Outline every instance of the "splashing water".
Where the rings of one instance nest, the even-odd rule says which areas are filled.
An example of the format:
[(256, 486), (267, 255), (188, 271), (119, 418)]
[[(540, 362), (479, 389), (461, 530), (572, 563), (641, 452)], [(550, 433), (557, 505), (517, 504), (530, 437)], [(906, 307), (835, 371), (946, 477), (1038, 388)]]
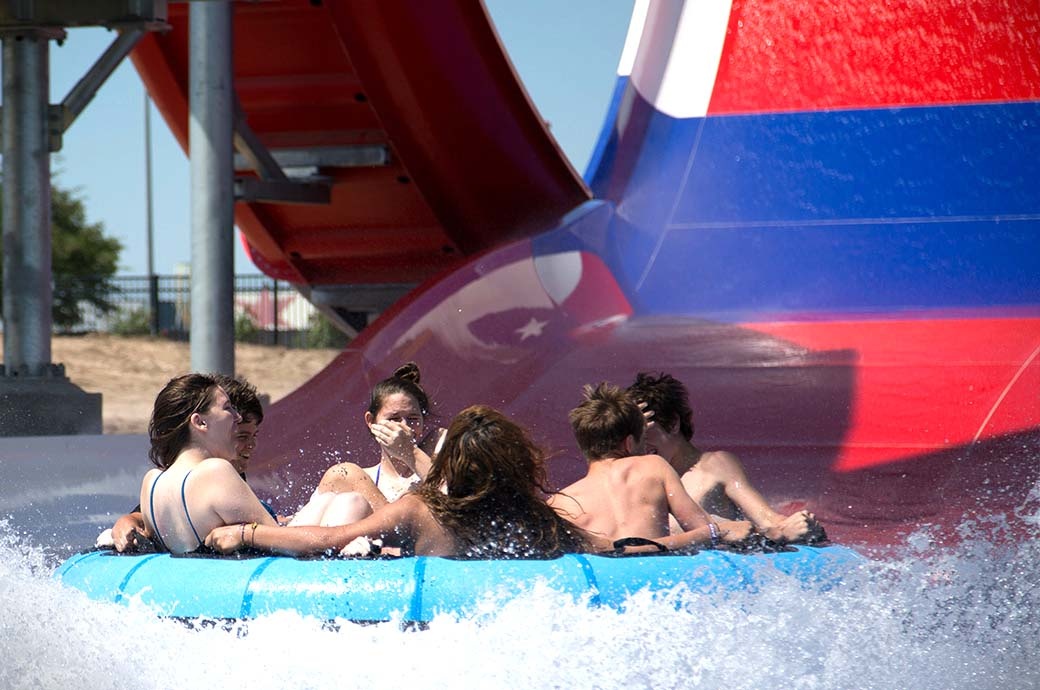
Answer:
[(180, 688), (184, 687), (325, 688), (403, 685), (470, 687), (739, 688), (1023, 688), (1040, 686), (1040, 568), (1040, 541), (1034, 538), (1007, 545), (1005, 520), (995, 516), (961, 526), (971, 536), (954, 550), (934, 551), (926, 531), (917, 532), (896, 555), (862, 565), (833, 590), (815, 591), (780, 573), (767, 577), (759, 591), (706, 598), (681, 589), (663, 594), (640, 593), (630, 599), (624, 612), (592, 608), (542, 587), (511, 602), (488, 601), (477, 615), (463, 619), (442, 615), (421, 632), (403, 630), (399, 622), (362, 626), (344, 622), (334, 633), (320, 621), (289, 613), (266, 616), (226, 630), (157, 619), (146, 607), (96, 603), (50, 579), (53, 567), (40, 547), (26, 544), (0, 521), (0, 592), (6, 610), (0, 620), (0, 688)]

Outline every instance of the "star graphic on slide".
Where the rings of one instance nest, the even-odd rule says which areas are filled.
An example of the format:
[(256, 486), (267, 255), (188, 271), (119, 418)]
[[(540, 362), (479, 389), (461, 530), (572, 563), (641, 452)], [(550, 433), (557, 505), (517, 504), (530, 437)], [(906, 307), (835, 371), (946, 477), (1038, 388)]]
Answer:
[(525, 340), (529, 337), (534, 337), (542, 335), (543, 330), (548, 323), (548, 321), (540, 321), (532, 316), (529, 322), (520, 328), (516, 329), (515, 332), (521, 336), (520, 338), (521, 342)]

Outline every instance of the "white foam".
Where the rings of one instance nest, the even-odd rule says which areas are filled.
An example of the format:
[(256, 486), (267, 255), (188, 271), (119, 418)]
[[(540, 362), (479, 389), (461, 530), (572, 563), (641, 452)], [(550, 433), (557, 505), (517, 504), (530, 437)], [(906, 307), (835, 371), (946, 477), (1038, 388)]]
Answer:
[(896, 555), (847, 575), (844, 585), (831, 591), (806, 590), (798, 581), (777, 573), (757, 592), (718, 597), (697, 596), (681, 590), (661, 595), (635, 594), (624, 613), (588, 607), (541, 586), (514, 601), (487, 600), (476, 615), (462, 619), (442, 615), (421, 632), (405, 631), (396, 623), (365, 626), (343, 623), (338, 633), (323, 629), (322, 622), (287, 612), (264, 617), (227, 632), (220, 629), (190, 630), (178, 622), (158, 620), (147, 609), (95, 603), (53, 581), (41, 549), (21, 542), (0, 523), (0, 598), (6, 607), (0, 623), (0, 687), (89, 688), (157, 687), (340, 688), (344, 686), (677, 688), (693, 686), (739, 688), (1022, 688), (1040, 685), (1040, 570), (1036, 566), (1040, 543), (1036, 540), (1000, 547), (1007, 525), (1001, 515), (963, 526), (975, 537), (952, 552), (935, 551), (926, 532), (919, 533)]

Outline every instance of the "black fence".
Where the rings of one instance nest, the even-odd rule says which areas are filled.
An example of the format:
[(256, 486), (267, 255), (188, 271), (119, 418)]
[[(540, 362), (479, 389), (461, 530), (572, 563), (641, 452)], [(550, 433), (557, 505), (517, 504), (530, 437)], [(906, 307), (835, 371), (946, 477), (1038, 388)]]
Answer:
[[(77, 323), (56, 328), (64, 333), (102, 332), (123, 335), (155, 335), (174, 340), (188, 340), (191, 318), (190, 277), (186, 275), (160, 276), (120, 276), (106, 281), (112, 287), (99, 295), (111, 308), (103, 310), (88, 302), (79, 302)], [(341, 347), (346, 344), (348, 338), (288, 283), (257, 275), (237, 275), (234, 282), (235, 339), (239, 342), (300, 348)]]

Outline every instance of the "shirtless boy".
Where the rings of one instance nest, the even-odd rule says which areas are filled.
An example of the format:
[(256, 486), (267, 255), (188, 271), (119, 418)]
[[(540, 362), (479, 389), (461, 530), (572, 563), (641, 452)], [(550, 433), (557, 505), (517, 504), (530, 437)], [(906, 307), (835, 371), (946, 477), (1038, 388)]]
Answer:
[[(620, 388), (603, 383), (596, 387), (585, 386), (584, 401), (568, 415), (578, 444), (589, 464), (586, 476), (550, 498), (549, 502), (562, 516), (592, 535), (613, 541), (631, 536), (658, 541), (671, 548), (695, 544), (713, 544), (719, 541), (739, 542), (748, 536), (751, 524), (726, 521), (712, 521), (684, 490), (678, 476), (666, 460), (656, 455), (646, 455), (644, 449), (645, 420), (642, 411)], [(669, 517), (673, 515), (685, 534), (669, 538)]]
[(644, 372), (637, 375), (636, 380), (627, 390), (631, 398), (643, 404), (651, 421), (646, 434), (648, 447), (665, 458), (680, 477), (686, 493), (710, 514), (736, 520), (749, 519), (766, 538), (779, 542), (803, 541), (812, 543), (826, 538), (823, 528), (812, 513), (806, 510), (785, 516), (773, 510), (763, 496), (752, 487), (741, 463), (734, 454), (724, 451), (702, 451), (692, 445), (693, 426), (687, 391), (681, 382), (667, 374), (652, 375)]

